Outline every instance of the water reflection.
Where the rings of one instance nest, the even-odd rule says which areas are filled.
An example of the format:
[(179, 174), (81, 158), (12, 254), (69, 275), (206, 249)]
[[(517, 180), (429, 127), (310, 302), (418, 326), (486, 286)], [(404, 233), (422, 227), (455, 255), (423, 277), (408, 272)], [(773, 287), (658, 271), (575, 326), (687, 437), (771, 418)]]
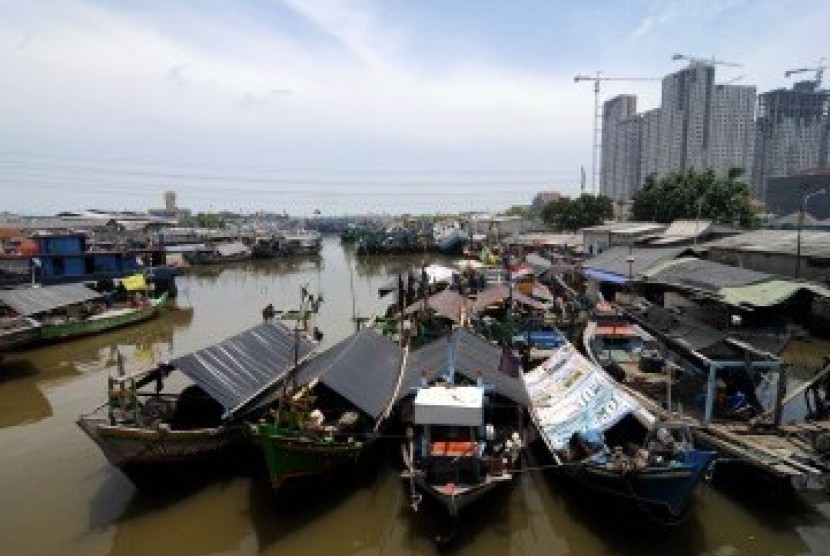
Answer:
[(0, 428), (39, 421), (52, 415), (51, 407), (41, 388), (46, 384), (54, 385), (85, 373), (116, 365), (118, 351), (125, 355), (128, 370), (155, 364), (158, 360), (166, 358), (173, 352), (176, 330), (188, 326), (193, 318), (193, 308), (180, 309), (173, 306), (162, 310), (159, 317), (134, 326), (72, 341), (48, 345), (7, 355), (3, 364), (3, 380), (0, 384)]

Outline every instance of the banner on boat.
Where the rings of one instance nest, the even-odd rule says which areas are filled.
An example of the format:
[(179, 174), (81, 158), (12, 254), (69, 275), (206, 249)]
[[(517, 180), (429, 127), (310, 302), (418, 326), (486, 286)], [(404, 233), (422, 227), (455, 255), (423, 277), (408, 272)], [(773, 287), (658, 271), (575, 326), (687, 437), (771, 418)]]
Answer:
[(605, 373), (576, 351), (572, 345), (567, 345), (538, 367), (524, 375), (525, 382), (539, 429), (544, 432), (549, 448), (557, 450), (567, 448), (569, 440), (576, 431), (607, 430), (628, 414), (636, 411), (644, 418), (651, 420), (651, 416), (615, 384)]

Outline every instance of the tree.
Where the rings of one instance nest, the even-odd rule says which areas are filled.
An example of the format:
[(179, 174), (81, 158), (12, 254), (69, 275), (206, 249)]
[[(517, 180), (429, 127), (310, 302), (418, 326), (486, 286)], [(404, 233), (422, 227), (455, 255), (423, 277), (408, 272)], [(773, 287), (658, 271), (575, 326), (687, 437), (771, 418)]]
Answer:
[(530, 218), (530, 207), (522, 205), (512, 205), (501, 214), (508, 216), (517, 216), (523, 218)]
[(632, 197), (631, 215), (632, 219), (668, 223), (678, 219), (704, 219), (726, 224), (737, 223), (742, 226), (749, 228), (757, 226), (758, 219), (750, 202), (751, 197), (748, 185), (741, 179), (744, 172), (739, 168), (731, 168), (726, 177), (718, 177), (712, 169), (697, 171), (690, 169), (684, 172), (671, 173), (658, 180), (652, 175), (648, 176), (641, 187)]
[(613, 216), (613, 201), (608, 197), (583, 194), (575, 199), (561, 198), (547, 204), (542, 211), (542, 219), (557, 230), (564, 231), (576, 231), (582, 228), (599, 224)]

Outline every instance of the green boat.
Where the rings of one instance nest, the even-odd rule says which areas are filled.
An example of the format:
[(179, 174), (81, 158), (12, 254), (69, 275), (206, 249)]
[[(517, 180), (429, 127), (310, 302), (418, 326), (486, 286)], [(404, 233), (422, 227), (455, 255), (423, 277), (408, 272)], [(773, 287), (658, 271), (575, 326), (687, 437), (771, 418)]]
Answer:
[(271, 417), (249, 424), (249, 432), (263, 450), (272, 487), (277, 491), (286, 480), (304, 476), (324, 474), (339, 466), (357, 464), (365, 443), (353, 437), (354, 427), (360, 419), (356, 412), (345, 412), (337, 422), (330, 425), (325, 424), (322, 412), (311, 409), (315, 397), (302, 394), (287, 402), (279, 409), (272, 412)]
[(40, 340), (50, 340), (67, 339), (85, 335), (97, 333), (148, 320), (158, 314), (159, 307), (165, 303), (168, 297), (168, 292), (164, 292), (160, 297), (148, 300), (136, 307), (127, 307), (107, 309), (101, 312), (83, 318), (71, 319), (60, 322), (43, 322), (40, 331)]

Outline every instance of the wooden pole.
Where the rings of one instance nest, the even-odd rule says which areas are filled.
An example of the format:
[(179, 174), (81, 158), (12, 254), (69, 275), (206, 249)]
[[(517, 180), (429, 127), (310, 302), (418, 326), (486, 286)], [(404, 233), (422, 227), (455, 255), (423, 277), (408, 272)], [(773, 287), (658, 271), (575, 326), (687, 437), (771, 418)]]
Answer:
[(773, 418), (773, 423), (776, 427), (780, 426), (783, 412), (783, 403), (786, 392), (787, 384), (787, 365), (783, 365), (779, 368), (778, 375), (778, 380), (776, 397)]
[(713, 416), (713, 408), (715, 392), (717, 367), (714, 362), (709, 362), (709, 371), (707, 383), (707, 389), (705, 405), (704, 423), (707, 425), (711, 423)]

